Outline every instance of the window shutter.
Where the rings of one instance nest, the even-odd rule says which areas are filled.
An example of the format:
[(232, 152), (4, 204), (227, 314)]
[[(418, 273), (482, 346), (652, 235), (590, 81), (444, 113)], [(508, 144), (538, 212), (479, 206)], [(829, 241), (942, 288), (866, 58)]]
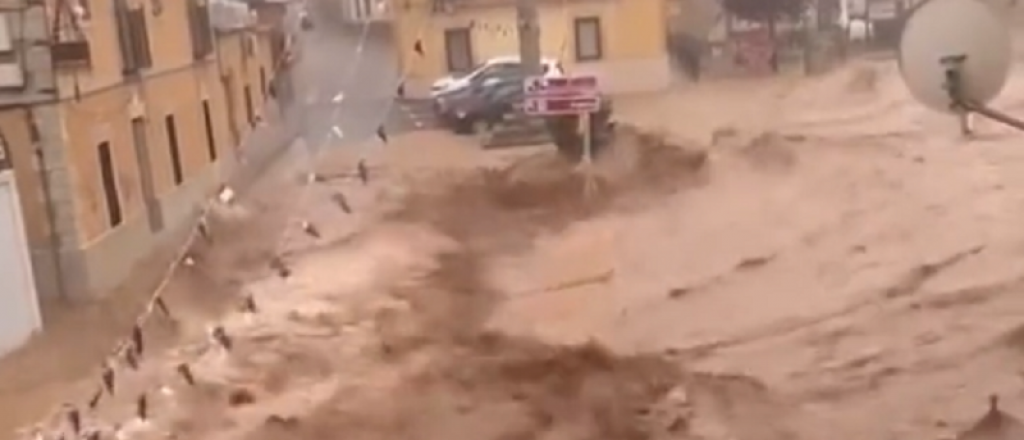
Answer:
[(209, 12), (205, 6), (196, 0), (189, 0), (188, 7), (188, 12), (192, 41), (193, 59), (200, 60), (206, 58), (213, 50)]
[(127, 3), (123, 0), (114, 0), (114, 7), (118, 41), (121, 54), (122, 66), (122, 74), (127, 75), (137, 72), (139, 68), (131, 36), (131, 25), (128, 16)]
[(201, 35), (203, 36), (204, 48), (206, 54), (214, 53), (214, 34), (209, 6), (208, 5), (210, 4), (204, 1), (198, 8), (201, 26)]
[(197, 6), (195, 0), (189, 0), (188, 5), (188, 15), (192, 49), (193, 59), (197, 60), (203, 57), (201, 36), (200, 23)]
[(151, 68), (153, 63), (147, 24), (146, 14), (144, 8), (138, 8), (131, 11), (133, 26), (133, 40), (136, 44), (137, 56), (138, 63), (140, 68)]

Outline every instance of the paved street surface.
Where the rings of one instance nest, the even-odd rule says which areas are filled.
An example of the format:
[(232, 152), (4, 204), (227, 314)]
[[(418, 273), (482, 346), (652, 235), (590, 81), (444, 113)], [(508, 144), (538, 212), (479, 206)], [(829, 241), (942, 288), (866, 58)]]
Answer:
[[(344, 133), (344, 142), (331, 141), (331, 145), (347, 146), (372, 138), (377, 126), (386, 118), (389, 131), (393, 133), (415, 129), (415, 118), (404, 107), (393, 103), (393, 92), (399, 78), (385, 30), (375, 29), (367, 34), (361, 61), (356, 64), (359, 29), (346, 31), (322, 26), (302, 34), (303, 53), (294, 76), (298, 98), (293, 107), (285, 110), (283, 119), (269, 118), (273, 123), (260, 127), (243, 141), (247, 159), (262, 161), (275, 155), (282, 144), (302, 145), (289, 140), (297, 134), (312, 147), (324, 145), (335, 125)], [(89, 378), (109, 350), (132, 324), (149, 287), (138, 289), (128, 286), (122, 291), (114, 292), (107, 301), (80, 307), (47, 309), (47, 332), (23, 350), (6, 358), (0, 366), (0, 407), (5, 415), (0, 420), (0, 438), (10, 438), (13, 430), (39, 420), (54, 406), (89, 393), (89, 389), (80, 389), (82, 379)], [(196, 310), (199, 315), (217, 312), (232, 296), (212, 294), (219, 288), (206, 285), (198, 287), (187, 282), (175, 281), (166, 289), (167, 295), (177, 298), (172, 306), (179, 309), (191, 301), (190, 292), (203, 292)], [(247, 173), (231, 184), (256, 181), (251, 193), (293, 195), (277, 186), (282, 175), (292, 175), (290, 165), (284, 163), (271, 167), (270, 177), (257, 179), (255, 173)], [(284, 220), (282, 215), (266, 214), (258, 223), (269, 228), (256, 236), (271, 236)], [(346, 95), (341, 103), (331, 102), (340, 92)], [(82, 337), (81, 328), (90, 328), (89, 337)], [(272, 200), (279, 206), (288, 205), (280, 200)], [(260, 240), (239, 240), (256, 244)]]
[(398, 132), (413, 130), (431, 129), (441, 127), (440, 123), (433, 111), (432, 106), (432, 102), (428, 99), (407, 99), (400, 100), (394, 105), (388, 121), (388, 125), (389, 131)]
[[(707, 81), (654, 95), (616, 99), (617, 132), (613, 143), (589, 166), (597, 190), (585, 198), (585, 180), (549, 147), (486, 152), (467, 139), (432, 130), (397, 136), (384, 149), (370, 136), (383, 117), (394, 130), (413, 130), (429, 121), (421, 102), (391, 103), (391, 80), (372, 69), (344, 75), (358, 37), (311, 32), (303, 79), (303, 135), (318, 141), (337, 126), (346, 136), (315, 164), (324, 181), (309, 185), (294, 176), (298, 161), (281, 161), (277, 172), (240, 197), (239, 213), (227, 209), (211, 223), (211, 237), (195, 248), (200, 264), (179, 270), (163, 294), (174, 317), (155, 318), (144, 327), (146, 351), (138, 370), (119, 365), (116, 393), (98, 394), (100, 357), (115, 337), (132, 338), (133, 318), (142, 305), (77, 310), (75, 324), (49, 329), (33, 347), (0, 364), (0, 433), (39, 419), (47, 408), (101, 396), (96, 410), (82, 413), (87, 427), (98, 421), (120, 431), (101, 438), (218, 440), (359, 439), (726, 439), (757, 440), (1020, 439), (1024, 436), (959, 436), (984, 413), (992, 392), (1003, 398), (970, 434), (1010, 425), (1024, 406), (1022, 387), (1024, 255), (1024, 155), (1017, 131), (980, 120), (977, 139), (963, 140), (949, 116), (933, 114), (909, 99), (894, 62), (862, 62), (818, 77)], [(1024, 74), (1014, 74), (998, 107), (1006, 108), (1024, 100)], [(368, 66), (387, 69), (384, 39), (367, 44)], [(206, 350), (212, 324), (231, 340), (222, 349)], [(68, 417), (50, 422), (74, 439)], [(140, 405), (147, 410), (145, 425), (129, 420)], [(338, 92), (350, 92), (339, 108), (330, 102)], [(273, 271), (267, 267), (271, 254), (285, 257)], [(369, 179), (354, 178), (364, 160)], [(243, 311), (241, 293), (254, 300)]]
[[(329, 143), (333, 145), (346, 145), (364, 140), (374, 135), (375, 129), (383, 123), (390, 134), (436, 126), (431, 116), (429, 102), (419, 101), (399, 103), (394, 100), (401, 75), (397, 68), (387, 28), (374, 26), (370, 27), (354, 26), (345, 30), (326, 23), (302, 34), (302, 61), (297, 77), (304, 121), (303, 138), (313, 149)], [(336, 142), (340, 133), (345, 142)]]

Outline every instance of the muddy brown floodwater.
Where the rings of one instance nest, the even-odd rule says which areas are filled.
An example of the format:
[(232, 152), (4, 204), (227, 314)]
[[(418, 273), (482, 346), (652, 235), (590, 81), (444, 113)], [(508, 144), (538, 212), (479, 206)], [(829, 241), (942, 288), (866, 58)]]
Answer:
[[(956, 122), (922, 109), (908, 99), (890, 62), (860, 62), (822, 77), (710, 82), (654, 97), (626, 98), (616, 105), (623, 123), (614, 148), (594, 166), (598, 192), (584, 199), (582, 175), (547, 148), (481, 152), (470, 140), (432, 131), (399, 136), (386, 146), (373, 143), (338, 150), (316, 165), (323, 180), (303, 194), (299, 168), (285, 166), (235, 208), (218, 211), (213, 240), (194, 249), (202, 264), (178, 273), (167, 294), (176, 320), (154, 320), (145, 331), (161, 348), (149, 350), (140, 369), (119, 368), (116, 395), (104, 397), (85, 423), (133, 439), (451, 439), (538, 440), (675, 439), (737, 440), (953, 438), (957, 432), (989, 435), (1024, 408), (1021, 378), (1024, 269), (1024, 156), (1018, 133), (984, 122), (974, 140), (958, 139)], [(64, 400), (81, 405), (98, 384), (85, 367), (52, 375), (33, 367), (75, 344), (52, 336), (1, 368), (4, 427), (25, 426)], [(231, 351), (210, 350), (203, 334), (216, 321), (236, 342)], [(1014, 76), (999, 107), (1023, 109), (1024, 79)], [(320, 238), (302, 233), (295, 221), (279, 241), (288, 214), (316, 225)], [(131, 423), (134, 407), (144, 393), (151, 418), (147, 424)], [(283, 280), (266, 266), (277, 249), (292, 275)], [(361, 185), (354, 170), (360, 158), (369, 163), (371, 182)], [(258, 313), (239, 312), (241, 294), (253, 296)], [(189, 386), (173, 369), (187, 363), (197, 382)], [(990, 394), (1000, 394), (998, 410), (983, 418)]]

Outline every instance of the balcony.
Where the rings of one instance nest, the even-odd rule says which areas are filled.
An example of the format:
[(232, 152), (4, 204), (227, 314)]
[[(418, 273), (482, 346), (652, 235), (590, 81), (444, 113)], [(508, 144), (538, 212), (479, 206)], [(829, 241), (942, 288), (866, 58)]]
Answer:
[(50, 43), (52, 58), (55, 66), (59, 68), (87, 68), (91, 66), (91, 48), (89, 42), (81, 28), (81, 21), (86, 18), (87, 10), (74, 3), (67, 0), (60, 0), (55, 4), (56, 11), (52, 27), (56, 30), (55, 35), (55, 40)]
[(88, 68), (91, 64), (91, 50), (89, 42), (83, 39), (76, 41), (57, 41), (51, 45), (51, 52), (54, 63), (57, 67), (70, 68)]
[(247, 28), (255, 24), (255, 17), (248, 4), (235, 0), (210, 0), (209, 6), (210, 20), (213, 28), (218, 31), (224, 32), (228, 32)]

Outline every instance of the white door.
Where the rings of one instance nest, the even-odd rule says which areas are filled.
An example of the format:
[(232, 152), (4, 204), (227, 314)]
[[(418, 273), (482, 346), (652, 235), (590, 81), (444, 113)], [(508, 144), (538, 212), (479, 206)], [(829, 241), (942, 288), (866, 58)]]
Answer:
[(3, 281), (0, 287), (0, 357), (21, 346), (42, 325), (32, 272), (16, 189), (11, 171), (0, 171), (0, 277)]

